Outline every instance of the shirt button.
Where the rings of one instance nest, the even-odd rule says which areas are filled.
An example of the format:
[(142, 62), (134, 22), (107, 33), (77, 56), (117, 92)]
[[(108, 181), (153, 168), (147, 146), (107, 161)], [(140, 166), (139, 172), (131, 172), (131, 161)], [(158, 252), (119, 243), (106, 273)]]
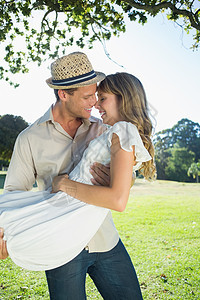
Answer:
[(86, 251), (89, 251), (89, 247), (87, 245), (85, 248)]

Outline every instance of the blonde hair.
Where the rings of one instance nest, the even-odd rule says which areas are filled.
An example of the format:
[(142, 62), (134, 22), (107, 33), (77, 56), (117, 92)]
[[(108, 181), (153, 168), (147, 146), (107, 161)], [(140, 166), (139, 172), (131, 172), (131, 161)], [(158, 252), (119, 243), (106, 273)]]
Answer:
[(150, 180), (154, 180), (156, 177), (156, 169), (154, 161), (154, 147), (151, 139), (153, 127), (149, 115), (149, 111), (145, 92), (143, 87), (139, 79), (132, 75), (124, 72), (118, 73), (109, 75), (100, 83), (97, 90), (102, 92), (116, 95), (119, 102), (119, 109), (120, 115), (123, 120), (130, 122), (136, 126), (138, 130), (142, 140), (145, 147), (148, 151), (152, 158), (152, 160), (143, 163), (139, 170), (139, 172), (143, 175), (145, 179)]

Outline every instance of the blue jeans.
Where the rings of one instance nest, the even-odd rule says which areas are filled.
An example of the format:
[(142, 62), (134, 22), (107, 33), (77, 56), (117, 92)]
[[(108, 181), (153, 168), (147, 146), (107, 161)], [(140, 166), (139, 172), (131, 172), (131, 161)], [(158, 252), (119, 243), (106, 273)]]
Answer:
[(82, 300), (86, 299), (85, 285), (86, 273), (91, 277), (98, 290), (104, 299), (109, 300), (142, 300), (141, 292), (136, 274), (130, 258), (123, 244), (120, 240), (116, 246), (111, 250), (107, 252), (90, 253), (84, 249), (78, 256), (68, 263), (58, 268), (46, 271), (46, 274), (51, 300)]

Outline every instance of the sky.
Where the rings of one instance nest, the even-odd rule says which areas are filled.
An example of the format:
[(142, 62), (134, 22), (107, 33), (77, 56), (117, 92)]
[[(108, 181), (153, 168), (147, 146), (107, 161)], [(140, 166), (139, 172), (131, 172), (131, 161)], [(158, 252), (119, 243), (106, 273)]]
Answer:
[[(77, 46), (67, 48), (67, 54), (76, 51), (81, 51), (86, 53), (92, 63), (94, 70), (103, 72), (107, 74), (118, 72), (126, 72), (131, 73), (140, 79), (145, 89), (152, 115), (156, 119), (155, 132), (165, 129), (170, 128), (183, 118), (187, 118), (195, 122), (200, 123), (200, 50), (195, 52), (190, 49), (192, 42), (192, 35), (187, 35), (179, 26), (168, 20), (161, 14), (154, 18), (149, 18), (147, 24), (143, 26), (135, 22), (127, 22), (127, 31), (119, 37), (112, 37), (111, 40), (106, 42), (106, 48), (112, 60), (108, 59), (104, 52), (102, 45), (98, 42), (94, 43), (94, 48), (90, 50), (86, 48), (80, 50)], [(53, 90), (47, 86), (45, 80), (51, 76), (49, 67), (52, 61), (48, 60), (39, 67), (33, 64), (29, 65), (30, 70), (29, 74), (17, 75), (16, 79), (20, 86), (15, 89), (5, 82), (0, 81), (1, 98), (0, 115), (11, 114), (23, 117), (29, 123), (31, 123), (44, 114), (51, 104), (55, 102)], [(98, 112), (94, 110), (93, 115), (98, 116)]]

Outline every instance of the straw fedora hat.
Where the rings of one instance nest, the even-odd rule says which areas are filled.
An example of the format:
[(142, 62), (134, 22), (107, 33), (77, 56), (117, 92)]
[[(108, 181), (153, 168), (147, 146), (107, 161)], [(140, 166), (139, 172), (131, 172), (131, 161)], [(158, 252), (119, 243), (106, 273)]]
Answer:
[(47, 84), (52, 88), (57, 89), (65, 89), (76, 88), (91, 85), (101, 81), (105, 78), (105, 74), (98, 72), (94, 71), (92, 66), (88, 58), (84, 53), (80, 52), (75, 52), (57, 59), (56, 61), (51, 64), (51, 73), (52, 77), (46, 80)]

